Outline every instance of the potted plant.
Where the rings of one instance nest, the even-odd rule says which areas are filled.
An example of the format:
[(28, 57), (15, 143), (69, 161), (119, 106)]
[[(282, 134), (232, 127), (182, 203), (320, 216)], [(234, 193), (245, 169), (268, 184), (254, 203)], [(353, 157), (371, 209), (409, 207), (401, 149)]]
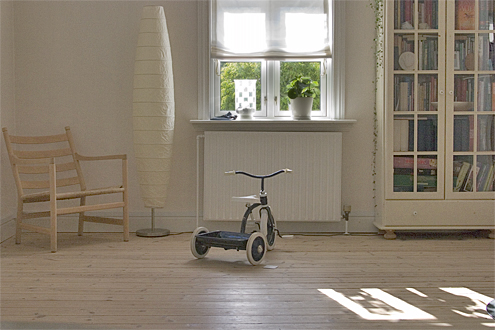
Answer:
[(299, 75), (290, 82), (286, 87), (287, 96), (290, 100), (290, 108), (292, 112), (293, 118), (297, 120), (304, 120), (310, 119), (311, 115), (312, 106), (314, 97), (318, 95), (319, 91), (318, 87), (319, 85), (317, 81), (313, 81), (310, 77), (303, 77)]

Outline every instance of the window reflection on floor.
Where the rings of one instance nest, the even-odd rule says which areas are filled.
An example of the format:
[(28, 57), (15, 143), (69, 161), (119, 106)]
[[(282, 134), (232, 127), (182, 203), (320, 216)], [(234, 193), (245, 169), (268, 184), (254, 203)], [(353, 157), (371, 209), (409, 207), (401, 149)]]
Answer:
[[(441, 312), (443, 317), (449, 311), (463, 317), (480, 320), (482, 325), (488, 327), (495, 327), (495, 322), (488, 322), (493, 319), (486, 311), (486, 305), (494, 299), (467, 288), (459, 287), (457, 288), (445, 287), (440, 288), (426, 289), (419, 290), (414, 288), (404, 288), (407, 290), (406, 295), (402, 294), (402, 299), (400, 299), (390, 293), (378, 288), (364, 288), (352, 290), (346, 290), (346, 294), (330, 289), (319, 289), (319, 291), (365, 320), (384, 321), (414, 320), (423, 321), (427, 321), (436, 325), (451, 326), (449, 323), (443, 323), (434, 315), (413, 305), (413, 303), (419, 299), (426, 299), (428, 303), (416, 303), (417, 305), (426, 306), (444, 307), (449, 309)], [(434, 290), (430, 295), (427, 292)], [(438, 307), (432, 310), (438, 311)], [(394, 291), (394, 289), (386, 291)], [(455, 302), (451, 301), (455, 298)]]

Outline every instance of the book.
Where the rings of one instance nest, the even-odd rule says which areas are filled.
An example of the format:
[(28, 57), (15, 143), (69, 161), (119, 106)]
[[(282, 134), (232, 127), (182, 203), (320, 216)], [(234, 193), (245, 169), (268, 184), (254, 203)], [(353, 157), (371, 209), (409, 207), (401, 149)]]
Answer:
[(481, 164), (479, 168), (480, 168), (477, 174), (477, 178), (476, 191), (484, 191), (484, 187), (487, 180), (490, 169), (490, 164), (484, 163), (486, 164)]
[(454, 192), (459, 192), (464, 188), (467, 181), (469, 172), (472, 166), (471, 164), (467, 162), (463, 162), (458, 174), (456, 182), (454, 189)]
[(458, 0), (454, 3), (456, 3), (456, 30), (475, 30), (475, 0)]
[(492, 138), (494, 127), (493, 115), (479, 115), (478, 118), (478, 151), (493, 151), (495, 146), (492, 145)]
[(483, 187), (483, 191), (492, 191), (495, 178), (495, 160), (491, 165), (489, 169), (485, 183)]
[(474, 120), (473, 116), (467, 116), (464, 115), (460, 116), (454, 116), (454, 151), (473, 151), (474, 135)]
[[(408, 118), (395, 117), (394, 122), (394, 152), (407, 151), (412, 151), (414, 147), (413, 135), (414, 133), (411, 129), (411, 123), (414, 124), (413, 121)], [(412, 126), (412, 130), (414, 129)]]
[[(414, 157), (410, 156), (394, 156), (394, 168), (407, 168), (411, 169), (414, 168)], [(437, 159), (435, 158), (425, 157), (426, 158), (421, 157), (423, 158), (417, 158), (417, 169), (437, 169)]]

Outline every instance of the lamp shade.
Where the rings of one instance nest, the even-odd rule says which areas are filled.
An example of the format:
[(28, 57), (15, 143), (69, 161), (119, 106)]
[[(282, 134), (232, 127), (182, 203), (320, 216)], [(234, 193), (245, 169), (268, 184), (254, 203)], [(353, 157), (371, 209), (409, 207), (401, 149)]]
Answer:
[(171, 51), (168, 32), (164, 10), (162, 6), (144, 6), (142, 12), (135, 62), (133, 100), (133, 121), (134, 147), (141, 194), (146, 208), (164, 208), (167, 192), (167, 187), (170, 175), (175, 115), (174, 88)]

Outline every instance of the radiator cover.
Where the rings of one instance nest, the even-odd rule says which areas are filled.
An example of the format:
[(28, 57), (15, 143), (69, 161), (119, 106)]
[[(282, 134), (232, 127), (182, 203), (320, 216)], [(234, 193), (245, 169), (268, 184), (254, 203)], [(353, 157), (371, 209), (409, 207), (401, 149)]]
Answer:
[(255, 174), (268, 174), (284, 168), (289, 168), (294, 171), (289, 174), (282, 174), (265, 180), (265, 189), (268, 194), (268, 200), (277, 221), (335, 222), (341, 219), (341, 174), (342, 152), (342, 133), (337, 132), (205, 132), (204, 167), (204, 196), (203, 219), (219, 221), (241, 221), (245, 208), (244, 204), (231, 201), (232, 196), (241, 196), (259, 194), (261, 181), (241, 175), (231, 176), (223, 173), (232, 170), (244, 171)]

